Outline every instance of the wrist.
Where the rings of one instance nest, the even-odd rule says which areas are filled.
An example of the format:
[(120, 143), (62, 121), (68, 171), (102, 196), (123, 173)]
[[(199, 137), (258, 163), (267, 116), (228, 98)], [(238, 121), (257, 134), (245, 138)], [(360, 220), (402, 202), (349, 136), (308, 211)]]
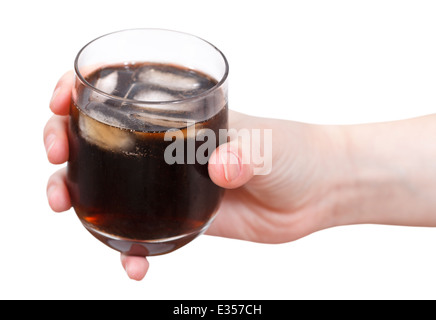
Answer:
[(436, 203), (433, 191), (436, 186), (436, 169), (433, 164), (436, 158), (436, 150), (432, 146), (431, 138), (436, 132), (433, 128), (434, 118), (423, 117), (414, 119), (384, 123), (344, 126), (339, 126), (335, 128), (340, 134), (341, 148), (338, 152), (338, 157), (342, 167), (336, 169), (336, 190), (332, 192), (334, 206), (332, 212), (337, 225), (367, 223), (401, 225), (436, 225), (436, 219), (433, 213)]
[(343, 225), (367, 223), (385, 223), (382, 218), (387, 216), (379, 213), (386, 209), (386, 203), (394, 203), (399, 196), (398, 183), (399, 174), (397, 166), (392, 164), (389, 153), (389, 143), (383, 142), (385, 138), (384, 134), (376, 129), (377, 125), (351, 125), (347, 126), (335, 126), (329, 130), (335, 132), (334, 138), (337, 142), (336, 155), (336, 166), (334, 170), (335, 183), (329, 193), (332, 200), (332, 210), (331, 214), (336, 225)]
[(317, 132), (318, 140), (322, 142), (318, 147), (320, 155), (320, 161), (319, 166), (322, 173), (319, 178), (319, 192), (323, 195), (322, 197), (324, 204), (323, 208), (324, 214), (322, 229), (330, 227), (359, 223), (360, 216), (356, 213), (360, 201), (363, 196), (357, 172), (356, 162), (354, 159), (357, 146), (352, 135), (351, 126), (331, 125), (320, 125), (315, 127)]

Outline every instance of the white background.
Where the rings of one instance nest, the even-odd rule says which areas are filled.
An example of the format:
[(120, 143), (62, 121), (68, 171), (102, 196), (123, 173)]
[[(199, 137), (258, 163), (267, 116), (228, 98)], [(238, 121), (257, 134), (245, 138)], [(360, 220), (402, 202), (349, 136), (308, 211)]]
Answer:
[(48, 104), (57, 79), (72, 66), (76, 53), (85, 43), (105, 33), (127, 28), (148, 27), (173, 29), (197, 35), (213, 43), (225, 53), (230, 63), (230, 108), (258, 116), (282, 118), (315, 123), (345, 124), (402, 119), (436, 112), (436, 3), (432, 1), (228, 1), (172, 1), (160, 0), (76, 1), (3, 1), (0, 5), (0, 91), (1, 95), (0, 236), (0, 298), (5, 299), (337, 299), (436, 298), (436, 229), (369, 225), (338, 227), (318, 232), (292, 243), (269, 245), (204, 236), (172, 254), (150, 258), (150, 271), (142, 282), (130, 281), (119, 263), (119, 255), (96, 240), (83, 228), (72, 210), (58, 214), (52, 212), (47, 203), (45, 190), (48, 176), (59, 168), (47, 162), (42, 139), (43, 126), (50, 115)]

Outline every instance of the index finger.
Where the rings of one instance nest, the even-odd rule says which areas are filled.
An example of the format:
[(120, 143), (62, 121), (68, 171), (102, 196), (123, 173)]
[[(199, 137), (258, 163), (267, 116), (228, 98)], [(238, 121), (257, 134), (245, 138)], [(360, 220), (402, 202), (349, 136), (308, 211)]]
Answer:
[(69, 110), (71, 98), (71, 94), (74, 83), (74, 75), (73, 71), (69, 71), (63, 75), (58, 82), (53, 93), (50, 103), (50, 108), (54, 114), (61, 115), (69, 115)]

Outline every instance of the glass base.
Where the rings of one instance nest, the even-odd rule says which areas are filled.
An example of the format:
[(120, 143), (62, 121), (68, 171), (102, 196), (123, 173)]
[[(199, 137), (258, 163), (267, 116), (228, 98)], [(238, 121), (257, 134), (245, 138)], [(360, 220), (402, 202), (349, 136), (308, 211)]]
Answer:
[(205, 232), (211, 221), (201, 229), (193, 232), (169, 238), (153, 240), (137, 240), (119, 237), (99, 231), (86, 223), (82, 221), (82, 223), (91, 234), (106, 245), (115, 250), (128, 255), (147, 256), (154, 256), (168, 253), (180, 248), (190, 242), (195, 238)]

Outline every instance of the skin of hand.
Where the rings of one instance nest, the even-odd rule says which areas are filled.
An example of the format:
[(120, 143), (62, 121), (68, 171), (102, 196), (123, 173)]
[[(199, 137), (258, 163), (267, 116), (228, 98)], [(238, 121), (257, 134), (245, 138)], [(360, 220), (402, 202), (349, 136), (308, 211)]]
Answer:
[[(266, 175), (254, 175), (256, 164), (243, 162), (245, 150), (234, 140), (222, 145), (216, 149), (209, 159), (209, 174), (214, 183), (227, 189), (216, 218), (206, 233), (212, 235), (265, 243), (283, 243), (295, 240), (314, 232), (334, 226), (359, 223), (373, 223), (436, 226), (436, 215), (432, 214), (436, 204), (436, 197), (431, 196), (436, 183), (436, 148), (426, 148), (425, 144), (434, 127), (436, 116), (429, 116), (415, 119), (377, 124), (345, 126), (333, 126), (315, 125), (290, 121), (254, 117), (232, 111), (229, 114), (229, 127), (236, 129), (271, 129), (272, 133), (272, 157), (272, 171)], [(68, 160), (68, 144), (67, 131), (69, 108), (74, 77), (73, 72), (68, 72), (59, 80), (49, 106), (54, 114), (44, 128), (44, 139), (48, 160), (54, 164), (62, 164)], [(50, 206), (56, 212), (66, 211), (72, 207), (66, 183), (66, 171), (64, 167), (50, 177), (47, 186), (47, 195)], [(120, 255), (122, 264), (131, 279), (140, 280), (146, 275), (149, 265), (145, 257)], [(414, 153), (408, 153), (409, 147)]]

